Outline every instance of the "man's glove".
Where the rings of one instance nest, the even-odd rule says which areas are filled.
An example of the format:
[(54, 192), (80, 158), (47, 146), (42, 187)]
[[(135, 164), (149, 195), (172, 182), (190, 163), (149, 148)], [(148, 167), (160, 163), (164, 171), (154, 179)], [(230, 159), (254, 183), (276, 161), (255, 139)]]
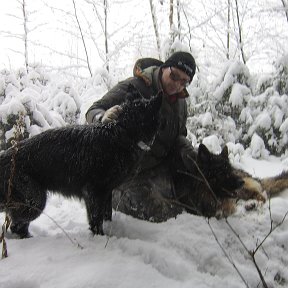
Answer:
[(107, 110), (106, 111), (103, 116), (101, 120), (102, 123), (106, 124), (110, 122), (116, 121), (118, 117), (122, 110), (121, 106), (117, 105), (113, 106)]

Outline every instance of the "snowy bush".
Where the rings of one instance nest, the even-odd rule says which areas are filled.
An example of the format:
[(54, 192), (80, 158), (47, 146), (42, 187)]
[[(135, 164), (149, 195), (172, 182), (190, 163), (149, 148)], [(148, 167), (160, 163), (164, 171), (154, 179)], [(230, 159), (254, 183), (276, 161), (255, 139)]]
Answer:
[(204, 90), (199, 82), (200, 76), (194, 85), (190, 90), (192, 100), (188, 100), (189, 108), (189, 116), (187, 126), (190, 132), (189, 137), (198, 143), (202, 142), (204, 138), (215, 134), (221, 146), (228, 142), (235, 143), (240, 143), (245, 149), (249, 149), (253, 158), (264, 157), (269, 151), (271, 154), (279, 156), (287, 151), (288, 137), (288, 97), (286, 92), (288, 75), (287, 57), (282, 57), (276, 64), (276, 73), (259, 77), (258, 81), (254, 81), (251, 76), (248, 69), (245, 65), (238, 62), (228, 62), (220, 75), (208, 89)]
[(10, 147), (13, 136), (14, 126), (21, 113), (24, 117), (24, 121), (25, 125), (22, 137), (27, 138), (50, 128), (63, 126), (67, 123), (75, 123), (79, 114), (79, 109), (80, 105), (77, 93), (72, 87), (63, 85), (59, 87), (55, 87), (55, 83), (41, 67), (36, 66), (27, 73), (25, 69), (20, 69), (16, 72), (4, 70), (0, 71), (0, 93), (1, 97), (0, 104), (0, 150), (6, 149)]
[(280, 95), (284, 94), (288, 95), (288, 54), (279, 59), (275, 64), (277, 70), (277, 74), (276, 79), (274, 83), (275, 88), (279, 93)]
[(251, 89), (251, 77), (248, 68), (243, 64), (239, 62), (228, 62), (224, 68), (220, 77), (215, 81), (211, 98), (216, 100), (215, 107), (219, 114), (221, 114), (224, 116), (230, 116), (237, 122), (242, 109), (246, 106), (252, 94)]
[[(201, 84), (197, 83), (198, 88), (193, 87), (190, 91), (193, 101), (189, 100), (189, 116), (187, 126), (190, 131), (197, 139), (199, 144), (205, 138), (211, 135), (216, 135), (220, 145), (223, 146), (229, 142), (235, 143), (241, 141), (243, 144), (241, 137), (249, 127), (253, 120), (251, 113), (248, 108), (247, 104), (250, 100), (252, 96), (251, 81), (251, 77), (249, 71), (246, 66), (238, 62), (228, 62), (223, 69), (221, 74), (207, 90), (203, 92)], [(196, 91), (196, 98), (193, 93)], [(243, 112), (244, 108), (247, 111)]]

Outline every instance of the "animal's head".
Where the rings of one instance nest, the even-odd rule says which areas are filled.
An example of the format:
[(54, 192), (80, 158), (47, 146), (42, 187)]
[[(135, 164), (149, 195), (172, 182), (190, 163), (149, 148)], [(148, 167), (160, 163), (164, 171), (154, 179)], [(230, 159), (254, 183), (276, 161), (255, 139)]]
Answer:
[(204, 144), (200, 144), (198, 151), (197, 160), (197, 164), (206, 180), (217, 197), (221, 198), (228, 197), (236, 197), (236, 190), (240, 188), (244, 183), (243, 179), (232, 172), (233, 170), (229, 161), (228, 154), (228, 149), (226, 145), (222, 151), (219, 155), (213, 154), (208, 150)]
[(137, 142), (142, 141), (146, 144), (149, 145), (158, 128), (159, 112), (161, 106), (162, 100), (162, 96), (159, 94), (155, 96), (150, 99), (145, 99), (141, 94), (135, 87), (131, 85), (129, 89), (127, 100), (122, 107), (122, 111), (118, 118), (118, 124), (123, 128), (124, 128), (128, 136), (129, 137)]

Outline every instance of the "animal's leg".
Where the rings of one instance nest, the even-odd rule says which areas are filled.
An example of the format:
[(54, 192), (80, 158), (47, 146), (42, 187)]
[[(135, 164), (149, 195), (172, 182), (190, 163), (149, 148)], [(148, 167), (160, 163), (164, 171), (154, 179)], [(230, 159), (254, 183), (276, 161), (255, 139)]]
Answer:
[(46, 203), (47, 195), (46, 190), (41, 187), (39, 183), (29, 176), (23, 174), (20, 176), (16, 176), (13, 180), (13, 189), (11, 194), (11, 198), (7, 210), (12, 220), (11, 231), (17, 234), (22, 238), (31, 237), (28, 230), (30, 222), (37, 218), (41, 214), (45, 207)]
[(89, 228), (92, 232), (94, 234), (100, 235), (104, 235), (103, 226), (103, 222), (105, 210), (105, 205), (107, 197), (107, 194), (105, 189), (101, 189), (100, 187), (97, 187), (97, 191), (93, 186), (88, 186), (85, 192), (86, 193), (83, 193), (87, 211), (87, 215), (89, 224)]
[(108, 196), (105, 204), (104, 219), (104, 220), (108, 221), (112, 221), (112, 191), (109, 196)]
[(17, 234), (21, 239), (24, 238), (29, 238), (33, 236), (29, 233), (29, 226), (30, 222), (16, 222), (15, 224), (14, 220), (10, 227), (11, 232)]

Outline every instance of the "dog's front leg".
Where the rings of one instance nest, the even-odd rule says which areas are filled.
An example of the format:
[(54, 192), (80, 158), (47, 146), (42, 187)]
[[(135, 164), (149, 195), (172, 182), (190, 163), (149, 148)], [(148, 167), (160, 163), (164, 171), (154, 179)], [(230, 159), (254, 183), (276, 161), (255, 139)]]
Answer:
[(105, 207), (105, 197), (102, 196), (104, 195), (97, 195), (100, 191), (102, 194), (102, 190), (97, 189), (93, 189), (89, 186), (86, 191), (82, 194), (84, 194), (84, 199), (86, 206), (88, 220), (89, 224), (89, 228), (92, 232), (95, 236), (95, 234), (100, 235), (104, 235), (103, 226), (103, 222)]
[(108, 221), (112, 221), (112, 191), (110, 192), (109, 193), (105, 202), (105, 203), (104, 220)]

